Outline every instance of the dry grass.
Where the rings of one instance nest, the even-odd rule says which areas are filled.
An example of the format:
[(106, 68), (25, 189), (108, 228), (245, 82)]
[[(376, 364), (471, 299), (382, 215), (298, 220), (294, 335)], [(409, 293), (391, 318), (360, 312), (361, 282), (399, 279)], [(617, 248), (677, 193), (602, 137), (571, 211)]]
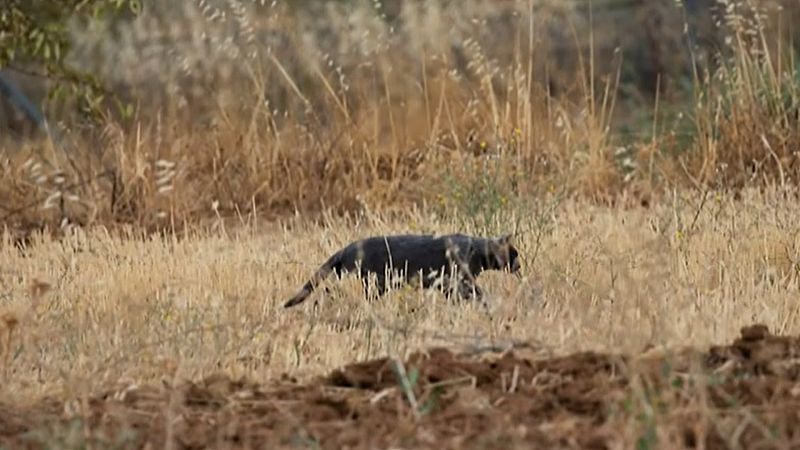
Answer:
[(444, 343), (450, 345), (507, 345), (515, 340), (533, 341), (556, 353), (590, 349), (637, 352), (651, 346), (704, 345), (732, 340), (743, 325), (761, 321), (777, 333), (800, 333), (796, 297), (800, 264), (800, 208), (793, 192), (747, 193), (739, 201), (727, 195), (679, 195), (649, 209), (604, 208), (576, 200), (557, 201), (552, 208), (519, 207), (508, 213), (527, 227), (518, 236), (524, 258), (524, 280), (491, 272), (480, 277), (493, 300), (491, 317), (478, 307), (447, 305), (439, 294), (400, 289), (379, 302), (365, 304), (355, 277), (331, 286), (331, 295), (315, 294), (322, 301), (317, 312), (310, 305), (284, 311), (281, 306), (329, 254), (352, 239), (376, 233), (410, 232), (446, 232), (465, 227), (425, 209), (390, 218), (378, 213), (353, 220), (330, 218), (319, 226), (298, 218), (281, 227), (254, 222), (192, 233), (184, 238), (129, 236), (114, 237), (100, 230), (76, 232), (59, 242), (42, 236), (21, 252), (7, 241), (1, 250), (3, 311), (10, 344), (3, 340), (5, 356), (2, 389), (5, 398), (28, 399), (48, 393), (76, 394), (75, 389), (123, 380), (146, 381), (199, 376), (217, 371), (266, 379), (288, 372), (298, 375), (318, 373), (349, 362)]
[[(649, 34), (651, 58), (673, 78), (655, 78), (660, 87), (689, 80), (688, 103), (669, 88), (646, 100), (646, 119), (630, 137), (620, 131), (634, 113), (619, 100), (632, 69), (609, 42), (642, 39), (639, 35), (588, 23), (583, 1), (471, 2), (413, 2), (328, 6), (312, 15), (281, 1), (260, 9), (255, 2), (154, 2), (141, 19), (120, 26), (120, 41), (106, 41), (104, 30), (90, 29), (73, 58), (107, 78), (116, 90), (141, 101), (131, 118), (110, 114), (102, 129), (68, 131), (60, 144), (35, 142), (7, 148), (0, 164), (0, 221), (9, 228), (0, 249), (0, 394), (17, 405), (50, 394), (66, 399), (82, 398), (98, 386), (193, 379), (218, 371), (268, 381), (286, 372), (303, 377), (359, 360), (443, 344), (450, 346), (506, 346), (524, 340), (556, 355), (581, 350), (638, 352), (682, 345), (700, 347), (732, 340), (743, 326), (760, 321), (777, 334), (799, 334), (800, 204), (797, 197), (800, 94), (795, 47), (776, 26), (798, 11), (760, 13), (773, 2), (718, 2), (720, 52), (690, 53), (691, 69), (672, 63), (684, 37)], [(333, 284), (331, 294), (315, 293), (321, 307), (280, 308), (329, 254), (353, 239), (380, 233), (459, 231), (487, 235), (515, 231), (524, 258), (523, 279), (487, 272), (479, 281), (493, 299), (490, 314), (475, 305), (449, 305), (439, 294), (403, 288), (372, 304), (364, 303), (356, 278)], [(683, 24), (671, 1), (650, 2), (634, 28), (676, 30)], [(24, 245), (14, 231), (43, 224), (62, 228), (64, 239), (36, 234)], [(623, 416), (626, 443), (638, 440), (643, 432), (637, 418)], [(634, 412), (652, 407), (635, 376), (629, 387), (641, 396)], [(709, 419), (707, 399), (699, 396), (690, 413)], [(672, 432), (667, 417), (652, 433)], [(229, 12), (222, 18), (210, 4)]]
[[(608, 202), (623, 194), (647, 202), (675, 188), (738, 187), (753, 183), (794, 184), (799, 166), (795, 149), (800, 141), (795, 47), (783, 31), (798, 9), (793, 1), (781, 11), (772, 2), (718, 2), (707, 47), (684, 45), (700, 37), (680, 35), (682, 11), (671, 1), (649, 3), (623, 32), (613, 13), (589, 15), (585, 3), (543, 0), (531, 2), (400, 2), (388, 4), (332, 3), (312, 12), (280, 1), (261, 6), (247, 2), (153, 2), (137, 20), (117, 24), (118, 41), (107, 39), (111, 24), (76, 32), (81, 39), (72, 59), (107, 80), (110, 87), (136, 103), (131, 117), (120, 117), (112, 103), (103, 129), (83, 130), (75, 123), (58, 145), (46, 142), (9, 148), (0, 168), (0, 219), (13, 226), (124, 222), (150, 227), (167, 227), (209, 216), (247, 214), (255, 207), (272, 219), (290, 214), (353, 213), (370, 209), (397, 210), (450, 198), (493, 168), (493, 187), (501, 197), (536, 196), (560, 185), (571, 195)], [(640, 74), (653, 89), (627, 95), (643, 63), (665, 77)], [(626, 55), (623, 50), (645, 39), (646, 55)], [(619, 130), (637, 113), (645, 116), (629, 135)]]

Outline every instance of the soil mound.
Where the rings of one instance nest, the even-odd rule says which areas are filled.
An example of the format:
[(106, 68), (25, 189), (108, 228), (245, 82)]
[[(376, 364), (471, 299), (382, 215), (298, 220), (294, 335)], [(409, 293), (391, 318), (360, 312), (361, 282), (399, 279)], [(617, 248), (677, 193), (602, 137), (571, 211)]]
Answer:
[(304, 384), (287, 377), (264, 384), (215, 376), (174, 386), (124, 386), (102, 392), (84, 402), (52, 398), (27, 408), (0, 404), (0, 446), (7, 448), (75, 447), (90, 442), (96, 448), (168, 448), (189, 449), (212, 448), (439, 448), (657, 448), (747, 448), (798, 447), (800, 436), (800, 338), (771, 335), (764, 325), (747, 326), (731, 345), (713, 347), (706, 352), (688, 349), (672, 352), (650, 351), (638, 356), (585, 352), (562, 357), (540, 359), (514, 351), (463, 355), (441, 347), (413, 354), (405, 361), (380, 359), (348, 365)]

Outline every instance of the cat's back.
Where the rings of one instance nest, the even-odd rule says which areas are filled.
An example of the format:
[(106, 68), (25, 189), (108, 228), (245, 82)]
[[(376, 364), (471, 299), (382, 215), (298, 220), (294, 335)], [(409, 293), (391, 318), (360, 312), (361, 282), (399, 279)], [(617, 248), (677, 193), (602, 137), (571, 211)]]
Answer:
[(372, 270), (379, 270), (386, 265), (390, 264), (395, 267), (406, 267), (410, 270), (415, 271), (419, 269), (435, 269), (448, 264), (447, 249), (450, 244), (461, 248), (470, 242), (470, 237), (462, 234), (435, 235), (429, 234), (398, 234), (396, 235), (375, 236), (351, 243), (346, 250), (348, 261), (362, 261), (364, 266)]
[(355, 250), (359, 249), (370, 254), (383, 254), (387, 252), (395, 253), (415, 249), (432, 248), (438, 243), (443, 241), (441, 236), (436, 236), (429, 234), (398, 234), (394, 235), (388, 235), (374, 236), (353, 242), (350, 246)]
[(374, 236), (353, 243), (352, 245), (373, 249), (380, 248), (399, 249), (397, 250), (420, 248), (429, 248), (431, 249), (440, 248), (444, 249), (448, 241), (456, 245), (462, 245), (470, 241), (476, 239), (462, 234), (448, 234), (444, 235), (424, 234), (398, 234), (394, 235)]

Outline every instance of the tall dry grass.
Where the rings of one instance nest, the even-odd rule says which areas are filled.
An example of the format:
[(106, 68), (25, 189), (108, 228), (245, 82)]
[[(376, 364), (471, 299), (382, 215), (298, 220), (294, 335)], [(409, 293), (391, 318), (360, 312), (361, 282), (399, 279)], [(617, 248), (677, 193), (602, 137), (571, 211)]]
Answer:
[(215, 372), (269, 379), (285, 372), (301, 377), (358, 360), (440, 344), (455, 346), (503, 346), (522, 339), (557, 354), (578, 350), (637, 351), (652, 347), (722, 343), (736, 337), (741, 326), (761, 321), (777, 333), (799, 333), (797, 296), (800, 261), (800, 207), (781, 190), (762, 193), (748, 189), (738, 201), (731, 195), (676, 195), (651, 208), (610, 208), (575, 199), (554, 200), (550, 207), (533, 204), (515, 207), (510, 217), (495, 219), (497, 230), (516, 220), (527, 225), (516, 237), (523, 257), (522, 279), (490, 271), (479, 277), (492, 302), (489, 314), (477, 305), (450, 305), (437, 293), (402, 287), (376, 302), (364, 303), (357, 277), (330, 283), (331, 293), (319, 292), (301, 307), (286, 311), (281, 306), (334, 250), (355, 238), (377, 233), (474, 231), (482, 222), (463, 224), (455, 218), (442, 219), (423, 209), (393, 217), (374, 212), (358, 220), (330, 217), (318, 225), (298, 218), (279, 225), (252, 219), (235, 226), (220, 220), (215, 230), (194, 230), (185, 238), (148, 236), (132, 231), (126, 236), (115, 236), (99, 229), (89, 232), (77, 230), (60, 241), (38, 234), (29, 248), (17, 249), (4, 237), (0, 258), (4, 262), (0, 278), (4, 358), (1, 388), (5, 399), (21, 401), (47, 394), (79, 396), (82, 389), (119, 380), (142, 382), (198, 376)]
[(797, 49), (790, 43), (769, 39), (770, 26), (783, 26), (792, 27), (791, 23), (771, 22), (766, 10), (755, 6), (750, 2), (719, 2), (722, 10), (718, 20), (726, 35), (720, 63), (717, 68), (697, 75), (700, 79), (696, 102), (696, 129), (698, 137), (694, 144), (693, 181), (715, 186), (740, 187), (754, 181), (787, 185), (796, 185), (800, 163), (798, 127), (800, 123), (800, 77)]
[[(720, 24), (708, 33), (728, 44), (720, 51), (694, 44), (694, 18), (667, 0), (642, 6), (627, 32), (619, 32), (620, 17), (602, 14), (604, 4), (591, 11), (586, 3), (544, 0), (525, 2), (323, 2), (313, 9), (296, 8), (289, 2), (150, 2), (138, 19), (75, 31), (80, 43), (71, 58), (96, 73), (135, 108), (118, 110), (112, 102), (104, 128), (83, 130), (80, 122), (70, 122), (63, 141), (28, 144), (7, 150), (0, 172), (1, 220), (12, 227), (124, 222), (159, 228), (179, 228), (183, 221), (251, 213), (274, 218), (299, 213), (360, 213), (371, 209), (402, 210), (412, 205), (440, 204), (449, 211), (475, 208), (458, 200), (481, 188), (493, 199), (525, 198), (556, 190), (594, 200), (617, 200), (621, 194), (646, 203), (675, 187), (742, 187), (743, 180), (791, 183), (796, 177), (795, 150), (798, 134), (795, 48), (782, 32), (797, 9), (789, 4), (779, 11), (772, 2), (717, 2), (711, 14)], [(630, 94), (621, 102), (643, 60), (659, 71), (638, 81), (653, 91), (632, 134), (621, 133), (619, 122), (632, 115)], [(641, 38), (649, 43), (644, 55), (627, 55), (623, 50)], [(692, 100), (682, 104), (679, 88), (663, 90), (684, 83)], [(673, 35), (685, 21), (691, 33)]]

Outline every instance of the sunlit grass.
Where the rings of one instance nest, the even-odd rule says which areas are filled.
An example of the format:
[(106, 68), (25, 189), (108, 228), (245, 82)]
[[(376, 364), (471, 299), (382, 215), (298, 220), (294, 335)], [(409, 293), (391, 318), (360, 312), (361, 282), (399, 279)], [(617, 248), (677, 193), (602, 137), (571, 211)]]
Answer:
[(680, 195), (649, 209), (606, 208), (575, 200), (562, 200), (549, 212), (550, 220), (541, 222), (542, 210), (529, 206), (506, 211), (507, 217), (529, 226), (516, 236), (523, 256), (523, 279), (489, 271), (479, 279), (491, 299), (491, 314), (476, 305), (449, 305), (440, 294), (403, 287), (377, 302), (365, 303), (356, 277), (330, 282), (331, 293), (318, 292), (300, 308), (284, 310), (281, 306), (331, 253), (351, 240), (369, 235), (409, 231), (408, 222), (417, 224), (419, 232), (462, 231), (457, 219), (422, 210), (391, 218), (378, 214), (354, 220), (332, 218), (320, 225), (294, 219), (282, 227), (258, 223), (195, 232), (183, 237), (112, 236), (101, 231), (76, 232), (60, 241), (39, 237), (22, 251), (7, 242), (2, 249), (3, 330), (4, 370), (3, 395), (22, 398), (67, 390), (75, 383), (99, 383), (126, 379), (151, 382), (176, 373), (192, 378), (217, 371), (266, 379), (288, 372), (303, 377), (354, 361), (387, 354), (399, 355), (434, 344), (467, 345), (529, 341), (558, 354), (586, 349), (638, 352), (652, 346), (707, 345), (735, 338), (741, 326), (761, 321), (777, 333), (798, 333), (797, 308), (800, 209), (796, 200), (779, 192), (760, 194), (751, 191), (740, 200), (717, 193), (704, 201), (697, 195)]

